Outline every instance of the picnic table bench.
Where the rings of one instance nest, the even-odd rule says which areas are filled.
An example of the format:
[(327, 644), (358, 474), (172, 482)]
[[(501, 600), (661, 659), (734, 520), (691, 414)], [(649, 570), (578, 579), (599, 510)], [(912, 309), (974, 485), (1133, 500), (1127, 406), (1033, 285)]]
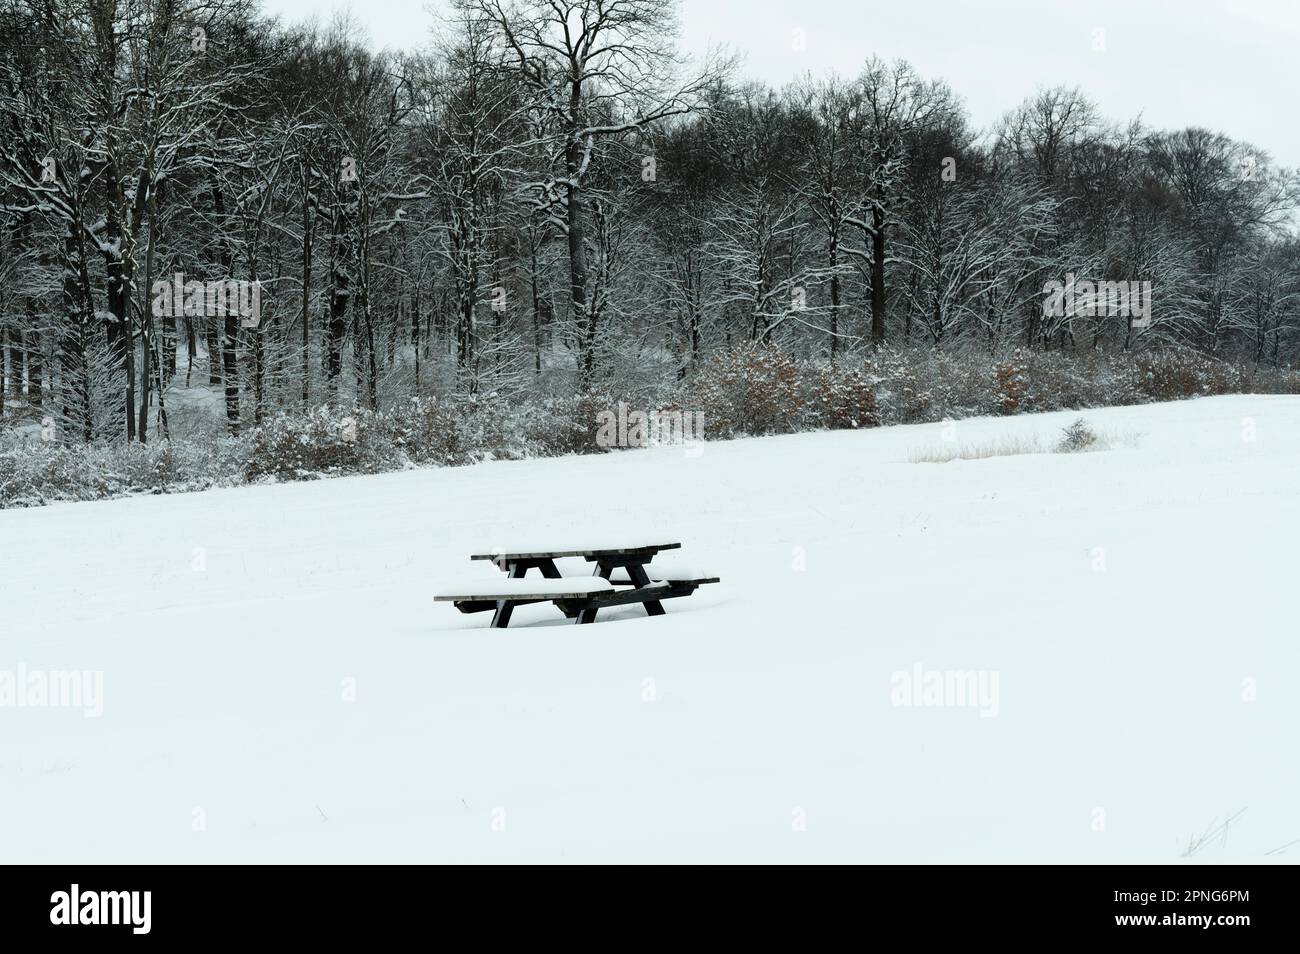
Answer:
[[(435, 601), (451, 601), (461, 613), (494, 611), (491, 628), (506, 628), (515, 606), (551, 601), (569, 618), (580, 624), (594, 622), (599, 609), (640, 602), (650, 616), (664, 615), (662, 600), (689, 596), (702, 584), (719, 582), (719, 578), (697, 570), (647, 569), (651, 561), (661, 551), (681, 548), (680, 542), (659, 542), (622, 546), (586, 548), (503, 550), (472, 554), (470, 560), (490, 560), (506, 573), (505, 578), (459, 586), (435, 595)], [(596, 565), (592, 576), (563, 576), (555, 560), (578, 557)], [(536, 568), (542, 578), (524, 579), (528, 571)]]

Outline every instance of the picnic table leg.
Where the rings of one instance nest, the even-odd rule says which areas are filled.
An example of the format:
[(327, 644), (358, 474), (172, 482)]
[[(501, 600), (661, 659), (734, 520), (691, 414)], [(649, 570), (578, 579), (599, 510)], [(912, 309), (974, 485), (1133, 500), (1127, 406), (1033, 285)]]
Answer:
[[(643, 564), (629, 564), (626, 568), (632, 583), (638, 588), (650, 585), (650, 581)], [(648, 615), (653, 616), (664, 615), (665, 611), (660, 601), (652, 600), (643, 602)]]
[[(510, 620), (515, 603), (510, 600), (497, 600), (496, 610), (489, 628), (506, 628)], [(508, 577), (512, 579), (522, 578), (526, 572), (526, 567), (518, 563), (512, 563), (508, 570)]]
[[(591, 623), (595, 621), (597, 612), (597, 608), (591, 608), (580, 612), (575, 619), (575, 624)], [(612, 567), (603, 563), (599, 563), (592, 575), (608, 580), (611, 574)]]
[(541, 571), (544, 578), (551, 579), (557, 579), (561, 578), (561, 574), (552, 559), (544, 559), (538, 561), (538, 567)]

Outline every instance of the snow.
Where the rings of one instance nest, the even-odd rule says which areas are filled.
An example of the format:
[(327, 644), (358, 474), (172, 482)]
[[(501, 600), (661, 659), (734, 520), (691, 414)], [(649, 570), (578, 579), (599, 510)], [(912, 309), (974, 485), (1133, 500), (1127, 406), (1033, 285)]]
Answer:
[[(708, 571), (697, 565), (672, 561), (671, 556), (659, 557), (646, 566), (647, 576), (652, 581), (691, 581), (716, 578), (720, 575)], [(616, 583), (625, 583), (631, 580), (625, 568), (618, 568), (611, 573), (610, 580)]]
[[(644, 534), (628, 533), (623, 535), (594, 533), (575, 535), (571, 533), (558, 533), (549, 538), (508, 541), (504, 544), (492, 543), (475, 548), (473, 553), (501, 557), (517, 557), (561, 555), (569, 557), (608, 551), (662, 549), (678, 548), (682, 541), (667, 539), (665, 534)], [(600, 518), (593, 516), (604, 509), (604, 503), (598, 497), (594, 502), (593, 514), (582, 518), (588, 523)], [(546, 506), (545, 498), (539, 498), (537, 506)]]
[[(665, 448), (0, 512), (0, 670), (102, 672), (102, 716), (85, 707), (0, 707), (0, 843), (6, 862), (571, 861), (1178, 862), (1192, 840), (1240, 811), (1226, 832), (1196, 849), (1192, 862), (1295, 862), (1300, 791), (1295, 539), (1300, 533), (1300, 397), (1238, 396), (1161, 405), (705, 444), (699, 457)], [(664, 535), (723, 578), (650, 619), (638, 605), (604, 611), (595, 625), (574, 626), (547, 603), (517, 608), (507, 631), (431, 599), (441, 582), (472, 573), (476, 541), (586, 533)], [(1079, 415), (1106, 433), (1134, 437), (1106, 452), (909, 463), (917, 447), (1034, 438), (1046, 446)]]
[(437, 599), (481, 599), (503, 595), (511, 595), (521, 599), (538, 598), (551, 595), (570, 594), (588, 594), (613, 590), (613, 585), (606, 579), (591, 576), (567, 579), (545, 579), (533, 571), (534, 575), (519, 579), (510, 579), (499, 572), (495, 578), (478, 578), (457, 583), (440, 584)]

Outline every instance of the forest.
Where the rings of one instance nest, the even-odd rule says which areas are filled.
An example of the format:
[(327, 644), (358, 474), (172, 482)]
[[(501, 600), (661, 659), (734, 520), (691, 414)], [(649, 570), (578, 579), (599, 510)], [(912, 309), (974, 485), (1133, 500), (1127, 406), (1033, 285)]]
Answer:
[[(464, 415), (532, 411), (530, 428), (565, 427), (583, 436), (617, 402), (700, 411), (710, 433), (723, 435), (1166, 398), (1235, 390), (1295, 390), (1300, 343), (1300, 179), (1261, 148), (1208, 128), (1155, 129), (1136, 118), (1106, 118), (1080, 89), (1034, 88), (991, 128), (974, 128), (959, 93), (942, 78), (866, 54), (856, 75), (806, 74), (779, 89), (746, 79), (741, 55), (721, 48), (694, 60), (681, 53), (675, 4), (661, 0), (460, 0), (412, 29), (410, 50), (376, 52), (347, 20), (289, 25), (266, 17), (249, 0), (1, 0), (0, 68), (0, 424), (59, 447), (259, 435), (265, 447), (276, 427), (329, 428), (419, 406), (423, 428), (466, 427)], [(1150, 313), (1121, 313), (1085, 293), (1072, 308), (1044, 308), (1045, 291), (1066, 282), (1143, 284)], [(181, 296), (185, 284), (229, 285), (233, 295)], [(256, 289), (257, 308), (232, 306), (234, 285)]]

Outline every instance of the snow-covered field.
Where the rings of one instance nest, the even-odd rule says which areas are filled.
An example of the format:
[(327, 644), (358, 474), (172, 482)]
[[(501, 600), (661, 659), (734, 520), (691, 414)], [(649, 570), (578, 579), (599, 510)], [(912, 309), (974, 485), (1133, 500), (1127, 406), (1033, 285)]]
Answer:
[[(1192, 843), (1191, 862), (1293, 862), (1300, 858), (1300, 398), (1248, 396), (1086, 412), (1091, 424), (1120, 438), (1108, 452), (911, 463), (920, 449), (1039, 436), (1050, 444), (1075, 413), (1034, 416), (708, 444), (698, 456), (673, 448), (0, 512), (0, 673), (102, 672), (102, 695), (90, 707), (0, 707), (0, 860), (9, 862), (444, 861), (600, 861), (1179, 862)], [(652, 619), (633, 606), (578, 628), (547, 606), (520, 607), (506, 632), (430, 599), (441, 582), (498, 572), (466, 557), (482, 547), (583, 535), (680, 538), (681, 558), (723, 577)], [(952, 695), (962, 678), (983, 692), (963, 700)], [(925, 695), (936, 678), (951, 694)]]

